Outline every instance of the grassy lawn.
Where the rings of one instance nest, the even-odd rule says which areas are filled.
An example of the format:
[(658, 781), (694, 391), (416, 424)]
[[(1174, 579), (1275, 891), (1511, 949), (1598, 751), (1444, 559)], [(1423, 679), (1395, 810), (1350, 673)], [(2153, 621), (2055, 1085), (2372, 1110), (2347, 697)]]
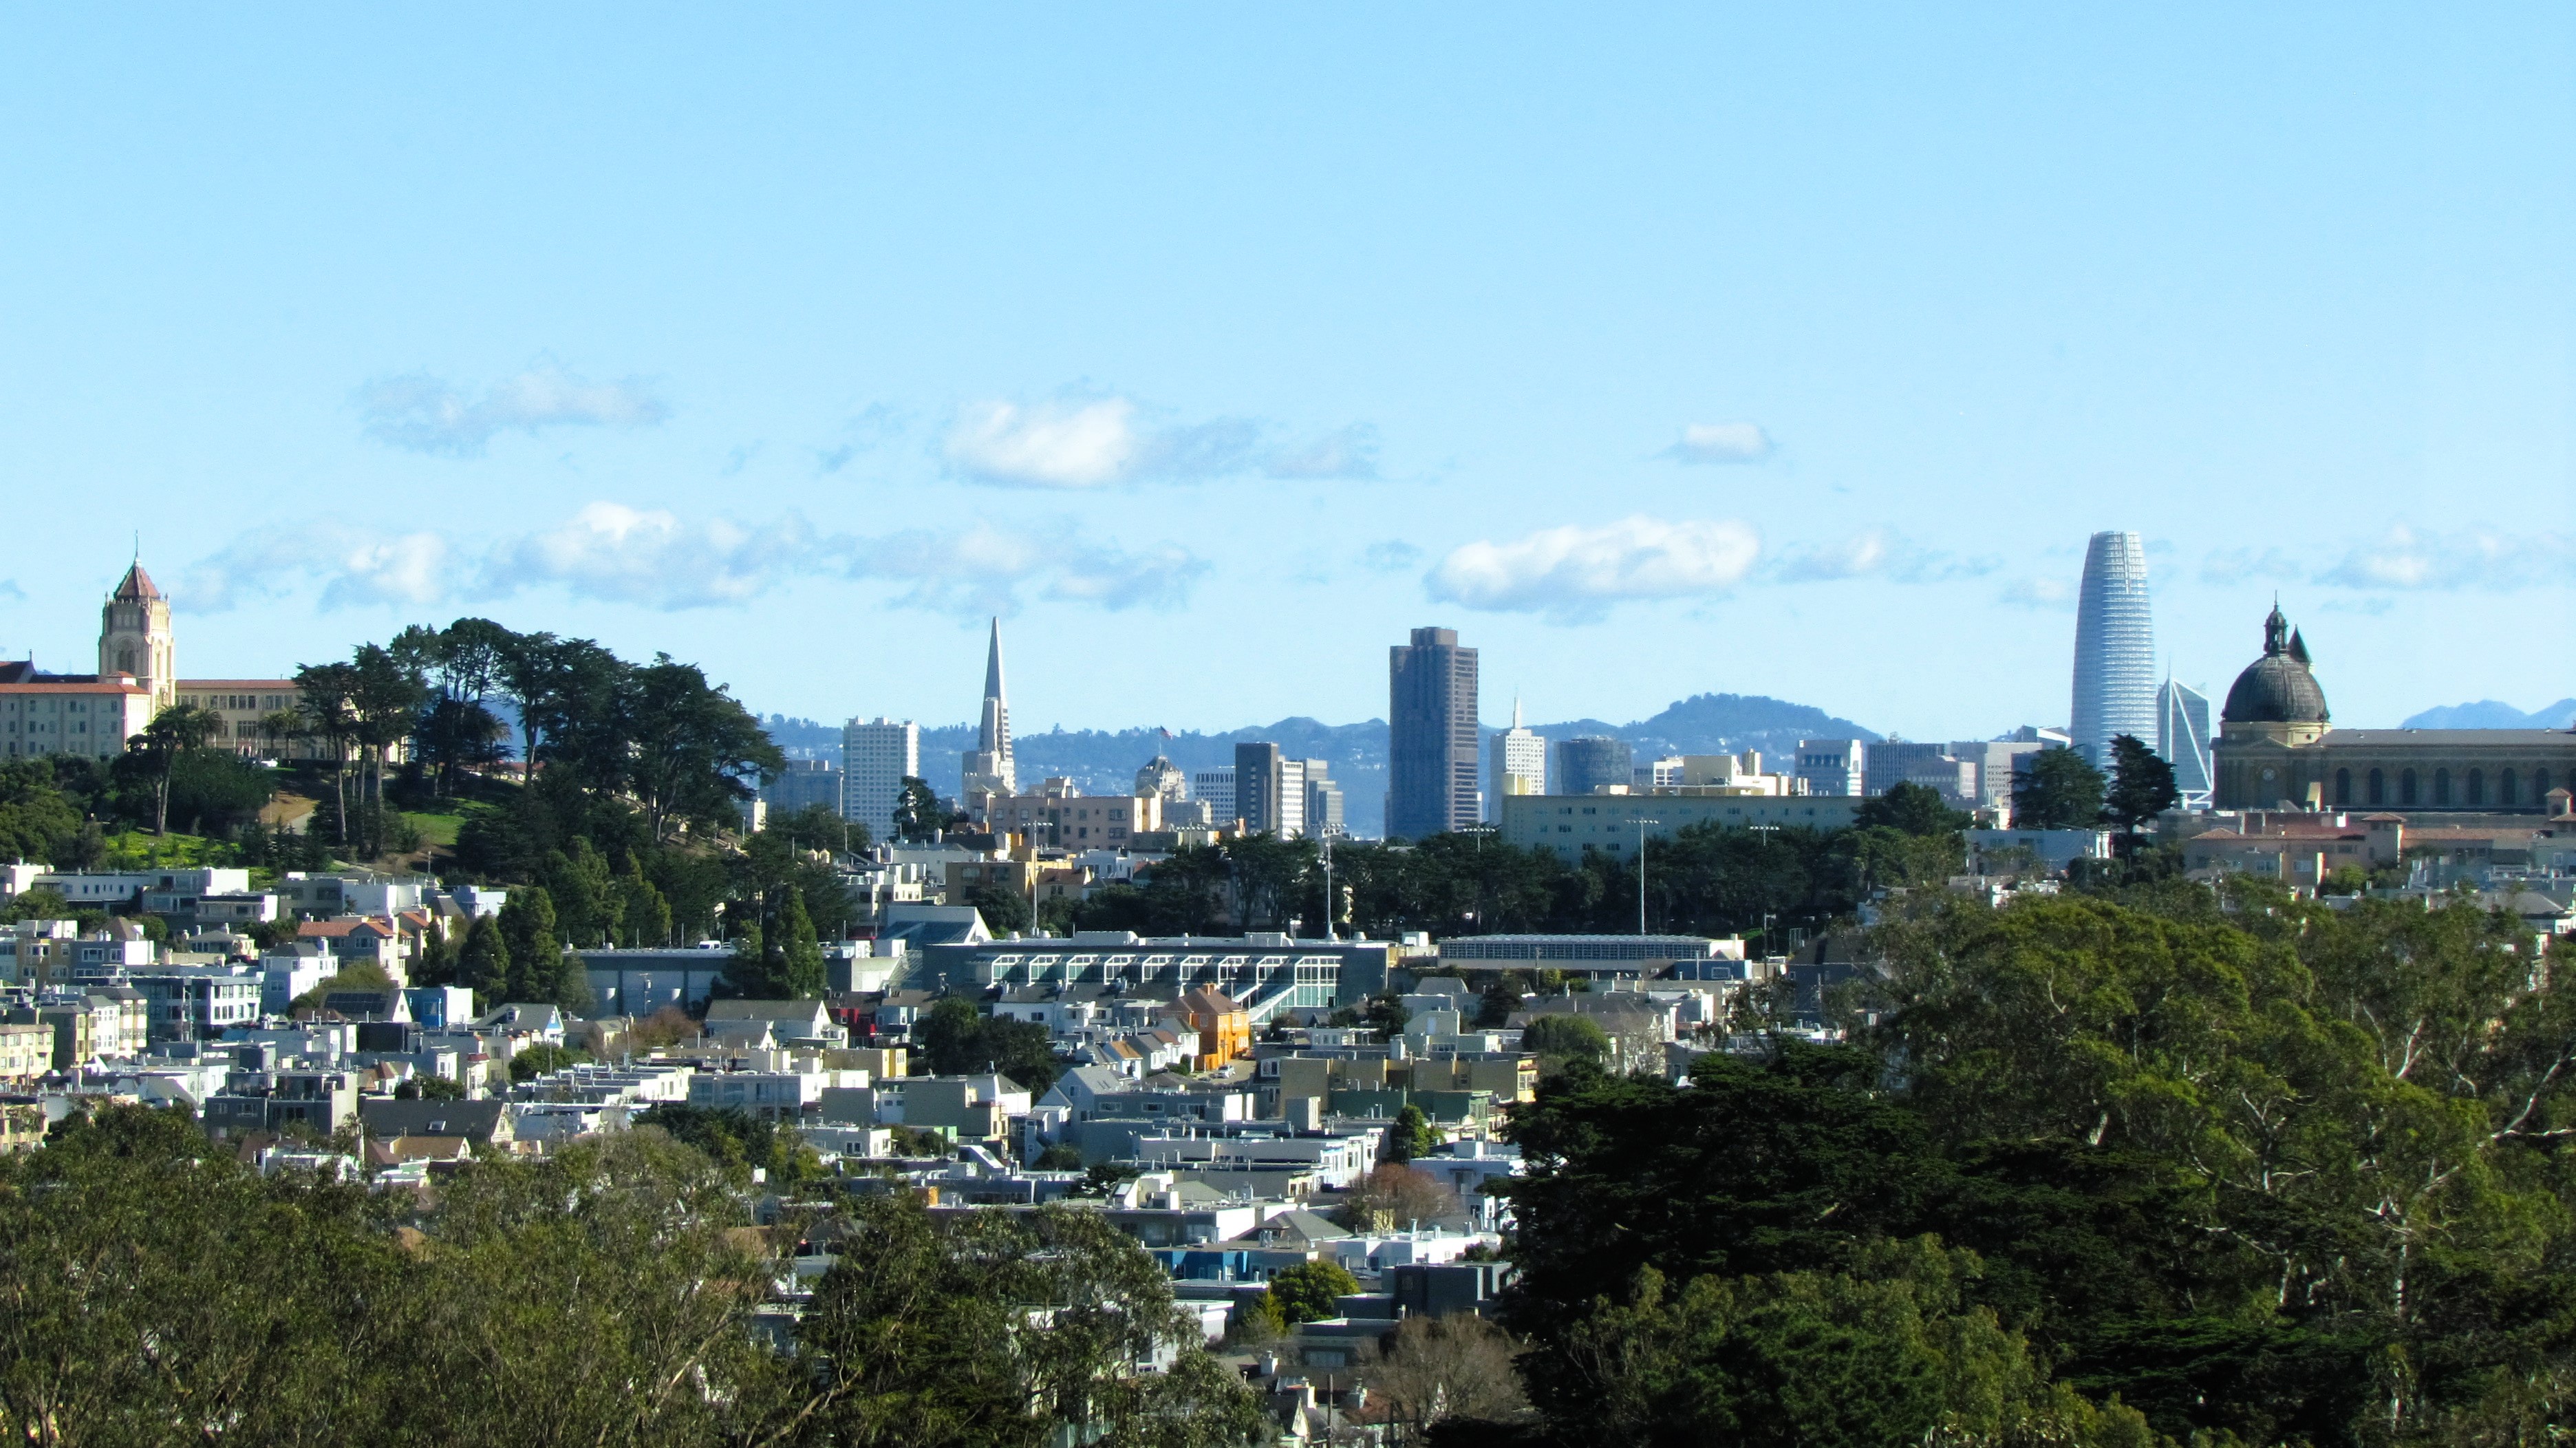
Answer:
[(131, 829), (106, 835), (106, 851), (98, 868), (109, 870), (196, 866), (211, 863), (229, 863), (230, 848), (217, 843), (214, 847), (221, 858), (210, 861), (208, 854), (210, 842), (204, 837), (174, 832), (165, 836), (155, 836), (149, 830)]
[(405, 811), (401, 817), (418, 830), (423, 844), (445, 848), (454, 846), (465, 818), (463, 814), (421, 813)]

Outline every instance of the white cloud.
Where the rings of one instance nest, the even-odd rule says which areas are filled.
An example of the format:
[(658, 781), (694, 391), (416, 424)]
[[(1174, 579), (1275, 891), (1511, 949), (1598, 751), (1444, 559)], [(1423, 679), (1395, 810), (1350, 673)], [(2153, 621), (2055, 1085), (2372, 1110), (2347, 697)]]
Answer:
[(2010, 606), (2053, 612), (2072, 611), (2076, 605), (2077, 587), (2076, 581), (2060, 577), (2042, 576), (2017, 579), (2003, 590), (1999, 601)]
[(811, 526), (793, 511), (767, 524), (749, 528), (722, 518), (685, 521), (668, 511), (644, 511), (612, 503), (594, 501), (559, 526), (495, 546), (485, 558), (477, 591), (484, 596), (502, 596), (535, 585), (558, 584), (579, 596), (670, 610), (739, 603), (757, 596), (789, 578), (816, 570), (825, 553)]
[(644, 427), (665, 420), (670, 409), (641, 378), (594, 384), (549, 364), (494, 384), (479, 399), (424, 373), (378, 379), (361, 388), (356, 398), (368, 434), (380, 441), (412, 451), (460, 457), (480, 456), (493, 436), (508, 430), (534, 434), (546, 428), (572, 426)]
[(2559, 580), (2576, 560), (2576, 540), (2565, 534), (2544, 532), (2510, 533), (2475, 529), (2443, 533), (2398, 525), (2376, 540), (2347, 548), (2342, 556), (2324, 564), (2280, 548), (2222, 550), (2205, 555), (2196, 573), (2200, 581), (2222, 587), (2250, 582), (2301, 583), (2376, 592), (2409, 592), (2465, 590), (2509, 591)]
[(320, 607), (423, 607), (554, 588), (576, 597), (669, 610), (739, 606), (799, 579), (837, 577), (900, 583), (896, 605), (965, 615), (1015, 611), (1029, 598), (1092, 604), (1112, 611), (1183, 603), (1209, 564), (1169, 542), (1133, 551), (1086, 537), (1070, 522), (1030, 531), (976, 527), (863, 536), (821, 534), (794, 511), (759, 525), (595, 501), (554, 527), (498, 539), (457, 539), (427, 532), (386, 536), (330, 524), (296, 532), (247, 533), (189, 570), (175, 603), (191, 612), (217, 612), (318, 586)]
[(1124, 481), (1132, 475), (1143, 448), (1133, 423), (1135, 404), (1123, 398), (1109, 398), (1078, 405), (1052, 403), (1029, 406), (1002, 401), (979, 402), (962, 409), (945, 442), (948, 461), (964, 474), (983, 481), (1039, 487), (1088, 488)]
[(1761, 426), (1747, 422), (1686, 425), (1681, 439), (1665, 454), (1685, 464), (1731, 464), (1757, 462), (1774, 450), (1774, 442)]
[(2405, 591), (2470, 589), (2509, 590), (2559, 579), (2576, 557), (2576, 544), (2565, 535), (2547, 533), (2503, 534), (2482, 529), (2447, 534), (2426, 533), (2399, 525), (2377, 542), (2355, 548), (2316, 577), (2318, 582), (2358, 589)]
[(0, 579), (0, 598), (16, 601), (22, 601), (27, 597), (22, 588), (12, 579)]
[(320, 600), (324, 608), (388, 604), (421, 605), (436, 603), (448, 595), (453, 575), (448, 542), (436, 533), (420, 532), (389, 537), (360, 539), (343, 535), (328, 556), (334, 559)]
[(1375, 477), (1375, 438), (1368, 428), (1355, 426), (1297, 441), (1273, 442), (1267, 425), (1244, 418), (1220, 418), (1193, 424), (1159, 424), (1133, 399), (1112, 396), (1023, 403), (1001, 400), (978, 401), (960, 409), (942, 441), (942, 456), (958, 475), (986, 483), (1049, 489), (1090, 489), (1154, 479), (1195, 480), (1254, 474), (1283, 480)]
[(1748, 525), (1730, 520), (1675, 522), (1640, 515), (1594, 529), (1570, 526), (1544, 530), (1512, 542), (1479, 541), (1456, 548), (1425, 579), (1432, 598), (1488, 610), (1542, 612), (1563, 623), (1597, 617), (1614, 602), (1718, 594), (1745, 580), (1760, 553), (1759, 538)]
[(1169, 607), (1182, 603), (1210, 565), (1177, 545), (1160, 543), (1137, 554), (1083, 538), (1070, 524), (1044, 535), (981, 524), (956, 531), (913, 530), (856, 541), (846, 569), (853, 577), (894, 581), (909, 585), (892, 600), (899, 606), (969, 616), (1015, 613), (1030, 595), (1053, 601), (1090, 603), (1114, 611), (1137, 607)]
[(1992, 573), (1997, 565), (1992, 559), (1966, 558), (1941, 550), (1927, 549), (1889, 529), (1874, 527), (1832, 544), (1799, 546), (1786, 549), (1765, 573), (1778, 581), (1795, 583), (1877, 578), (1905, 584), (1935, 583)]

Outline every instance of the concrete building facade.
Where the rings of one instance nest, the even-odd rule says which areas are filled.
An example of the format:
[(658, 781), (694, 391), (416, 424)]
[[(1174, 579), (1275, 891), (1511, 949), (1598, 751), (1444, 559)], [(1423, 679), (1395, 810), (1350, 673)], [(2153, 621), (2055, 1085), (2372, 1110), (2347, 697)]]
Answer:
[(892, 837), (895, 812), (899, 803), (904, 779), (921, 777), (919, 728), (912, 720), (897, 721), (882, 716), (872, 720), (851, 719), (844, 727), (839, 809), (844, 818), (867, 826), (878, 840)]

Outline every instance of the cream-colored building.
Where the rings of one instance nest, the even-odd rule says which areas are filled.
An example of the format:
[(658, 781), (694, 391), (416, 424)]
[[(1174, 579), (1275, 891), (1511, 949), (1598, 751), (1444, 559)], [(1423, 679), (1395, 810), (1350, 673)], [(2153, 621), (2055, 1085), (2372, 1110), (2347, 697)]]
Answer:
[(2380, 810), (2542, 815), (2551, 812), (2550, 792), (2576, 783), (2576, 732), (2557, 730), (2334, 729), (2304, 641), (2275, 605), (2265, 622), (2265, 652), (2239, 675), (2225, 699), (2215, 753), (2215, 804), (2220, 809)]
[(30, 1022), (0, 1024), (0, 1081), (19, 1083), (43, 1075), (52, 1069), (56, 1030), (50, 1023)]
[(208, 742), (249, 757), (308, 759), (326, 757), (329, 750), (319, 740), (282, 736), (270, 726), (277, 716), (298, 710), (301, 695), (292, 680), (181, 680), (176, 701), (208, 712), (217, 720)]
[(85, 675), (43, 673), (30, 661), (0, 662), (0, 758), (67, 754), (113, 759), (162, 710), (181, 703), (208, 711), (216, 721), (208, 742), (253, 757), (319, 758), (327, 751), (319, 741), (282, 738), (268, 727), (273, 716), (296, 710), (301, 697), (291, 679), (185, 679), (178, 677), (170, 600), (136, 561), (103, 604), (97, 651), (98, 673)]
[(1069, 779), (1051, 776), (1034, 794), (986, 796), (984, 821), (995, 834), (1019, 834), (1034, 844), (1074, 849), (1127, 846), (1134, 834), (1163, 829), (1163, 795), (1084, 796), (1074, 789)]

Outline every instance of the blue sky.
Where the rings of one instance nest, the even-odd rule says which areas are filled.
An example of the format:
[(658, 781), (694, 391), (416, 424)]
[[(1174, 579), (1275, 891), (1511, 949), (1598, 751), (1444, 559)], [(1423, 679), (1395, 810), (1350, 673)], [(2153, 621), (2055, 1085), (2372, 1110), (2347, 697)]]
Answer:
[(0, 18), (0, 479), (15, 544), (0, 563), (0, 651), (73, 667), (132, 539), (179, 602), (183, 673), (257, 675), (461, 612), (701, 661), (755, 707), (816, 716), (971, 717), (984, 613), (1004, 611), (1020, 725), (1224, 727), (1300, 712), (1338, 721), (1384, 713), (1384, 647), (1433, 622), (1482, 647), (1487, 716), (1636, 718), (1695, 691), (1769, 692), (1917, 738), (1970, 737), (2065, 717), (2073, 581), (2090, 530), (2127, 526), (2150, 538), (2159, 643), (2180, 678), (2221, 688), (2253, 652), (2274, 590), (2309, 637), (2339, 721), (2384, 725), (2427, 705), (2493, 695), (2529, 708), (2572, 692), (2566, 644), (2576, 419), (2576, 17), (2562, 8), (2171, 7), (2124, 17), (2056, 8), (1558, 8), (670, 7), (20, 8)]

